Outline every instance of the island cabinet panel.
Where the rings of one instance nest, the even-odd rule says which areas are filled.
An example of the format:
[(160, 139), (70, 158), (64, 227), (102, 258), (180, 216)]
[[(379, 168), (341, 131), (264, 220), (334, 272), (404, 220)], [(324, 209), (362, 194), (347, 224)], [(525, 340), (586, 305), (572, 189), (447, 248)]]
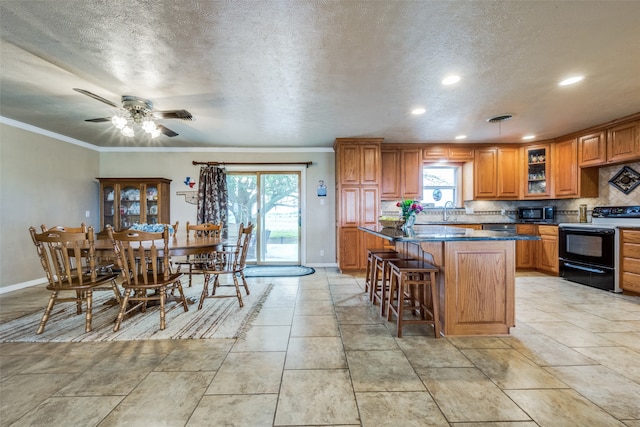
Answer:
[(618, 163), (640, 159), (640, 121), (633, 121), (635, 122), (626, 123), (611, 127), (607, 131), (607, 163)]
[(620, 229), (621, 256), (620, 263), (621, 273), (620, 286), (625, 293), (629, 292), (635, 294), (640, 294), (640, 229)]
[(606, 138), (604, 130), (599, 132), (581, 136), (578, 139), (578, 163), (580, 167), (589, 167), (605, 165), (607, 161), (606, 156)]
[[(516, 243), (516, 269), (530, 269), (535, 267), (535, 255), (536, 241), (532, 240), (518, 240)], [(518, 234), (535, 235), (537, 234), (536, 225), (532, 224), (516, 224), (516, 230)]]
[(510, 327), (515, 326), (515, 240), (507, 241), (453, 241), (445, 242), (444, 277), (440, 294), (444, 297), (443, 306), (443, 323), (442, 328), (445, 335), (485, 335), (508, 334)]

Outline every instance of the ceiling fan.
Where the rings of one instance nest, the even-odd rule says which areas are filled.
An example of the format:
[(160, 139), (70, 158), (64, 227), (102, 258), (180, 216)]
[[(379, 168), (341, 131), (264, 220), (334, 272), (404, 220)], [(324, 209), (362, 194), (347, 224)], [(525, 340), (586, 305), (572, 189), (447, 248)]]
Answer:
[(179, 134), (162, 125), (155, 123), (159, 119), (179, 119), (192, 121), (193, 117), (187, 110), (181, 110), (153, 111), (153, 104), (150, 100), (130, 95), (123, 95), (121, 98), (121, 106), (107, 99), (86, 90), (77, 88), (72, 89), (120, 110), (117, 114), (111, 117), (88, 119), (84, 121), (97, 123), (100, 122), (112, 122), (113, 125), (120, 130), (123, 135), (130, 137), (134, 136), (133, 124), (136, 124), (143, 128), (145, 132), (150, 134), (152, 139), (162, 134), (172, 138)]

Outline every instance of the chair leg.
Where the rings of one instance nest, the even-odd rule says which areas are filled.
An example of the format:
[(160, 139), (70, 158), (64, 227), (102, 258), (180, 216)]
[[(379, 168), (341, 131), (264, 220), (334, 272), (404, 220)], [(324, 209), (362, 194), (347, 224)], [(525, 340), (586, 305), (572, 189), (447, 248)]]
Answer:
[(36, 334), (40, 334), (44, 331), (46, 323), (48, 320), (56, 299), (57, 297), (58, 291), (53, 291), (51, 295), (44, 313), (37, 330)]
[(113, 330), (116, 333), (119, 329), (125, 313), (130, 296), (133, 291), (133, 289), (125, 289), (124, 293), (124, 297), (121, 304), (116, 320)]
[(160, 302), (160, 330), (164, 330), (166, 327), (166, 314), (165, 309), (166, 291), (166, 287), (161, 287), (159, 296)]
[(246, 279), (242, 270), (239, 274), (240, 274), (243, 284), (243, 285), (245, 289), (246, 295), (250, 295), (250, 293)]
[(400, 338), (402, 337), (403, 317), (404, 297), (405, 289), (405, 284), (402, 275), (398, 280), (399, 282), (397, 286), (398, 290), (398, 299), (397, 304), (398, 302), (397, 313), (397, 337)]
[(87, 289), (86, 294), (86, 319), (85, 332), (91, 332), (92, 328), (92, 303), (93, 305), (92, 296), (92, 291)]
[(84, 298), (84, 296), (80, 290), (76, 290), (76, 314), (78, 315), (82, 313), (82, 301)]
[(119, 289), (117, 286), (117, 283), (115, 279), (113, 280), (112, 281), (112, 287), (115, 297), (116, 300), (118, 304), (121, 304), (122, 299), (121, 296)]
[(244, 304), (243, 303), (241, 293), (240, 291), (238, 278), (236, 274), (233, 274), (233, 279), (236, 291), (236, 293), (239, 303), (240, 307), (243, 307)]
[(188, 304), (185, 296), (183, 290), (183, 289), (180, 278), (174, 284), (172, 291), (173, 293), (173, 289), (177, 288), (182, 301), (182, 304), (185, 312), (189, 311), (188, 310)]
[(210, 279), (210, 274), (204, 273), (204, 278), (203, 291), (202, 291), (198, 307), (198, 310), (202, 309), (204, 300), (207, 296), (208, 292), (208, 287)]

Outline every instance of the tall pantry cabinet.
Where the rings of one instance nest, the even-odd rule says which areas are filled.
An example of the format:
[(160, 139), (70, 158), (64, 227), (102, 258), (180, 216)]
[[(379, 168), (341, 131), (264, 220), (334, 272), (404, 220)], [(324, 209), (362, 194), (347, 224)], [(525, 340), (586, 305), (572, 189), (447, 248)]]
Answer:
[(337, 244), (338, 264), (341, 271), (351, 271), (362, 270), (366, 268), (366, 249), (372, 247), (381, 247), (383, 243), (381, 238), (376, 237), (369, 233), (358, 230), (357, 226), (373, 226), (377, 225), (380, 208), (379, 186), (381, 177), (380, 158), (380, 149), (383, 138), (337, 138), (334, 147), (336, 162), (336, 192)]

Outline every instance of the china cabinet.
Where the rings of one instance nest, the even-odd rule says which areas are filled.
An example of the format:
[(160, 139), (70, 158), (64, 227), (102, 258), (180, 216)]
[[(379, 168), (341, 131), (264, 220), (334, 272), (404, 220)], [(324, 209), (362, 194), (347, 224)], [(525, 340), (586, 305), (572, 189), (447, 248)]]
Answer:
[(170, 220), (170, 207), (169, 192), (171, 180), (163, 178), (97, 178), (100, 183), (100, 226), (102, 230), (109, 224), (117, 231), (126, 229), (137, 223), (157, 224), (162, 223), (168, 224)]

